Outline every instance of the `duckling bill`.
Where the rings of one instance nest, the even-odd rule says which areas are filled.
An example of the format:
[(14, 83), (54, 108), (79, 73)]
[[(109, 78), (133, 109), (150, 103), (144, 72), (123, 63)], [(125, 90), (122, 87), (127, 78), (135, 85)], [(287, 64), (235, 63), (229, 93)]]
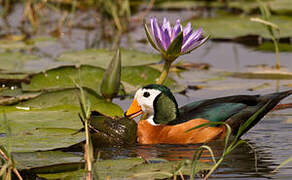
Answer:
[(232, 133), (236, 134), (240, 126), (263, 107), (265, 107), (251, 124), (245, 130), (241, 135), (249, 130), (284, 98), (292, 94), (292, 90), (282, 92), (263, 95), (238, 95), (198, 101), (187, 104), (179, 108), (174, 96), (171, 92), (170, 89), (163, 85), (151, 84), (138, 90), (135, 95), (133, 102), (125, 114), (128, 118), (134, 118), (144, 113), (148, 116), (144, 119), (139, 121), (137, 130), (138, 142), (141, 144), (191, 144), (208, 142), (212, 140), (221, 139), (225, 138), (226, 134), (226, 126), (222, 125), (213, 127), (209, 126), (205, 126), (189, 131), (188, 130), (199, 125), (211, 122), (226, 122), (232, 129)]

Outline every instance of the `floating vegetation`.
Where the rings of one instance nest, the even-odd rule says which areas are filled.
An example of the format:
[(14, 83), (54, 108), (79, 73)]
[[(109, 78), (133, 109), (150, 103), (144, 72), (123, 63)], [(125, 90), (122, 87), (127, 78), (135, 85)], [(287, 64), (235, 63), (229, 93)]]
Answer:
[[(8, 0), (0, 2), (0, 176), (3, 180), (16, 179), (83, 179), (114, 179), (127, 178), (131, 179), (162, 178), (185, 179), (199, 177), (209, 178), (213, 173), (217, 177), (238, 177), (251, 178), (257, 176), (279, 178), (286, 172), (283, 167), (291, 162), (289, 138), (291, 139), (288, 126), (291, 122), (291, 97), (274, 109), (284, 111), (267, 117), (264, 123), (243, 139), (239, 139), (237, 134), (233, 140), (227, 125), (227, 137), (222, 141), (191, 145), (137, 145), (137, 124), (135, 120), (124, 117), (124, 110), (137, 89), (147, 84), (162, 83), (170, 88), (174, 92), (184, 92), (175, 96), (181, 104), (194, 99), (208, 98), (224, 94), (247, 93), (257, 94), (263, 91), (279, 91), (292, 88), (289, 58), (291, 49), (292, 5), (291, 0), (265, 0), (262, 6), (255, 0), (222, 1), (154, 0), (148, 1), (126, 0), (106, 0), (90, 1), (78, 0), (22, 1)], [(269, 55), (276, 50), (281, 60), (281, 67), (277, 59), (277, 71), (268, 60)], [(210, 43), (192, 55), (179, 56), (190, 52), (208, 40), (210, 34)], [(244, 62), (231, 55), (230, 49), (217, 47), (226, 45), (223, 41), (229, 41), (234, 50), (233, 55), (242, 57)], [(214, 52), (216, 62), (210, 62), (209, 51)], [(142, 37), (144, 17), (151, 26), (144, 25), (146, 32)], [(158, 55), (146, 43), (146, 39), (159, 53)], [(250, 45), (250, 49), (232, 42)], [(269, 153), (275, 149), (279, 156)], [(282, 163), (275, 167), (275, 163), (279, 162), (280, 157)], [(266, 64), (262, 67), (255, 67), (261, 63)], [(159, 24), (154, 17), (163, 21)], [(229, 68), (235, 63), (236, 69)], [(163, 20), (162, 15), (171, 20)], [(178, 64), (172, 64), (178, 58)], [(248, 52), (255, 56), (247, 56)], [(241, 131), (247, 126), (243, 124)], [(175, 22), (179, 17), (182, 21)], [(276, 145), (272, 142), (277, 139)], [(120, 47), (120, 51), (114, 51)]]

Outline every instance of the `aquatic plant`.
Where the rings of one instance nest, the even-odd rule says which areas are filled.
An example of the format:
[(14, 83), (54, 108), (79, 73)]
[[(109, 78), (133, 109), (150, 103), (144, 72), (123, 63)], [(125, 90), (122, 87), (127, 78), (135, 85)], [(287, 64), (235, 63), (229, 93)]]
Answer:
[(258, 117), (260, 113), (265, 110), (266, 106), (268, 106), (270, 102), (271, 101), (269, 101), (243, 124), (240, 126), (235, 136), (231, 142), (229, 143), (231, 136), (232, 131), (230, 126), (224, 122), (214, 122), (202, 124), (198, 126), (192, 128), (187, 131), (189, 131), (202, 127), (206, 126), (221, 125), (225, 125), (226, 127), (225, 147), (221, 156), (217, 162), (214, 158), (214, 154), (212, 150), (209, 146), (204, 145), (199, 148), (194, 154), (193, 158), (191, 178), (189, 179), (194, 179), (194, 175), (197, 171), (196, 170), (196, 165), (201, 156), (202, 152), (203, 149), (207, 149), (210, 153), (212, 157), (214, 162), (214, 166), (213, 166), (205, 177), (204, 179), (208, 179), (211, 174), (216, 170), (223, 161), (227, 155), (229, 155), (235, 148), (244, 143), (246, 143), (253, 151), (255, 155), (255, 168), (257, 172), (257, 163), (256, 152), (252, 145), (247, 142), (247, 141), (240, 139), (240, 138), (243, 133), (253, 122)]
[(85, 137), (86, 141), (85, 142), (84, 153), (84, 157), (86, 164), (86, 171), (87, 173), (86, 178), (87, 180), (91, 180), (92, 178), (92, 163), (94, 158), (93, 157), (93, 149), (91, 140), (90, 136), (89, 127), (89, 121), (91, 113), (91, 104), (88, 98), (87, 100), (86, 97), (82, 87), (77, 84), (75, 85), (79, 88), (80, 92), (79, 102), (80, 102), (81, 115), (79, 115), (81, 120), (84, 124), (85, 132)]
[(3, 180), (11, 180), (12, 178), (12, 174), (11, 172), (13, 171), (17, 178), (17, 179), (21, 180), (23, 179), (17, 169), (16, 169), (14, 160), (12, 154), (11, 156), (11, 152), (10, 148), (11, 148), (10, 142), (11, 134), (11, 130), (8, 119), (7, 118), (5, 112), (3, 114), (4, 121), (5, 120), (6, 134), (8, 138), (7, 137), (7, 142), (6, 149), (4, 146), (0, 145), (0, 178)]
[(101, 93), (106, 100), (110, 102), (111, 102), (114, 97), (118, 94), (120, 85), (121, 71), (121, 56), (120, 49), (118, 48), (115, 53), (114, 57), (113, 58), (109, 64), (107, 69), (104, 74), (103, 77), (101, 85), (101, 90), (100, 88)]
[(177, 20), (175, 25), (171, 28), (170, 22), (164, 17), (162, 24), (159, 25), (156, 18), (154, 17), (150, 19), (151, 29), (151, 34), (147, 26), (144, 22), (144, 26), (148, 41), (149, 41), (153, 48), (160, 52), (163, 60), (164, 60), (164, 64), (163, 71), (157, 83), (162, 85), (167, 76), (172, 62), (180, 56), (191, 52), (206, 42), (209, 37), (202, 38), (203, 36), (203, 30), (204, 29), (200, 28), (195, 31), (192, 29), (190, 21), (183, 29), (181, 24), (180, 19)]
[(249, 20), (263, 24), (265, 26), (269, 33), (273, 42), (275, 48), (276, 60), (276, 69), (280, 69), (279, 51), (279, 45), (278, 41), (277, 34), (279, 35), (280, 30), (278, 26), (270, 21), (271, 15), (271, 13), (267, 5), (259, 0), (257, 0), (257, 1), (259, 5), (260, 10), (262, 17), (263, 18), (252, 18)]

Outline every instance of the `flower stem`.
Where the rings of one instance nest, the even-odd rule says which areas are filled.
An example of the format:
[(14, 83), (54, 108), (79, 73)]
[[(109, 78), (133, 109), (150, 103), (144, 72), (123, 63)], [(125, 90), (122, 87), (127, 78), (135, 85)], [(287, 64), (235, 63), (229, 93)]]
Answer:
[(276, 69), (279, 70), (280, 68), (279, 52), (279, 50), (278, 43), (276, 39), (276, 38), (273, 37), (272, 39), (275, 47), (275, 52), (277, 61), (276, 62)]
[(85, 131), (86, 137), (85, 152), (84, 156), (85, 156), (87, 171), (87, 178), (85, 179), (89, 180), (93, 179), (91, 177), (92, 167), (91, 156), (90, 156), (91, 154), (90, 149), (91, 151), (90, 146), (90, 139), (88, 125), (88, 120), (86, 117), (85, 122)]
[(166, 63), (164, 63), (163, 70), (159, 78), (156, 83), (159, 84), (163, 84), (166, 79), (168, 75), (169, 70), (171, 66), (171, 62), (167, 61), (163, 61)]

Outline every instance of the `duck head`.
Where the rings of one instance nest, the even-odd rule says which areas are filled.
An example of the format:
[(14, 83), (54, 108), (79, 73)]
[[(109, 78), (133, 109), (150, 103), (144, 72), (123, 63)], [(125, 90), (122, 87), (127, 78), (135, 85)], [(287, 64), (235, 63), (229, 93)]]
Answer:
[(139, 89), (136, 93), (133, 101), (131, 105), (125, 114), (127, 117), (132, 118), (136, 117), (144, 113), (148, 114), (147, 115), (147, 119), (146, 119), (150, 124), (155, 126), (160, 125), (166, 124), (176, 119), (178, 115), (178, 106), (176, 101), (173, 95), (170, 90), (170, 89), (163, 85), (151, 84), (150, 84)]

